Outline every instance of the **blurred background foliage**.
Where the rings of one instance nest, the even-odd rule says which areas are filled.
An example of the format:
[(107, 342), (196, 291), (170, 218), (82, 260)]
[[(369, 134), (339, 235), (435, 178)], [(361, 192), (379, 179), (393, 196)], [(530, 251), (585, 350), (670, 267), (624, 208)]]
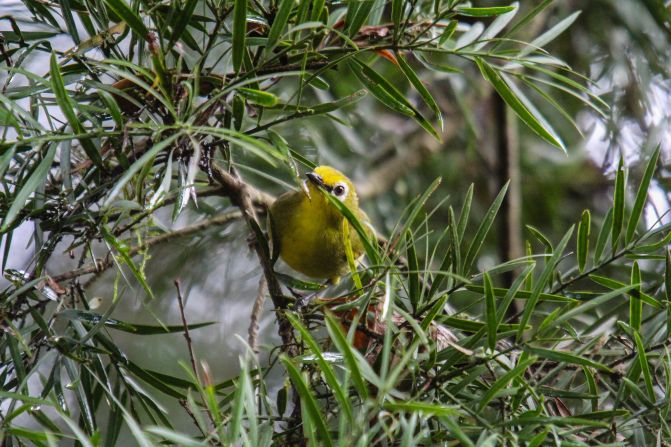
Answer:
[[(0, 9), (0, 142), (2, 265), (0, 312), (4, 334), (0, 343), (0, 431), (5, 445), (219, 444), (404, 445), (670, 445), (668, 421), (671, 359), (668, 350), (671, 269), (668, 251), (671, 88), (671, 11), (666, 3), (652, 0), (544, 1), (539, 2), (378, 0), (356, 2), (208, 0), (134, 1), (116, 0), (7, 1)], [(386, 334), (361, 353), (346, 342), (337, 321), (316, 305), (305, 314), (293, 314), (290, 293), (276, 294), (264, 251), (264, 208), (272, 197), (294, 187), (313, 164), (331, 164), (351, 176), (377, 232), (393, 241), (359, 267), (365, 291), (354, 295), (360, 314), (369, 309)], [(248, 330), (261, 275), (268, 283), (270, 296), (260, 313), (259, 356), (250, 352)], [(431, 333), (436, 324), (448, 329), (458, 344), (441, 344)], [(326, 293), (346, 295), (355, 287), (350, 279)], [(390, 302), (394, 312), (377, 313), (376, 302)], [(239, 213), (254, 208), (259, 217), (246, 219)]]

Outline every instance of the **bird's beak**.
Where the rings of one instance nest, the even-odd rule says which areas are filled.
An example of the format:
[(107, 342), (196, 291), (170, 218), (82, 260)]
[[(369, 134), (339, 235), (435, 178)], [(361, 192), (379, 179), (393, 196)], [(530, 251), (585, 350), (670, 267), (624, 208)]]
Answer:
[(313, 172), (308, 172), (306, 175), (309, 181), (310, 181), (317, 186), (322, 189), (328, 192), (330, 192), (332, 188), (325, 184), (322, 177), (320, 175)]
[(306, 176), (309, 180), (317, 186), (322, 187), (322, 188), (325, 186), (322, 178), (320, 175), (313, 172), (307, 172)]

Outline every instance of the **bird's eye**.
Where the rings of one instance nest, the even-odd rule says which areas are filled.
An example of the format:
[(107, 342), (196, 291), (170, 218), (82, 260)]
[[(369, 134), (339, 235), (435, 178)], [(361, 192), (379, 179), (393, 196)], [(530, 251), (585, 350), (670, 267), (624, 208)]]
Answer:
[(341, 184), (337, 184), (333, 189), (333, 194), (338, 197), (342, 197), (346, 192), (346, 188), (345, 186)]

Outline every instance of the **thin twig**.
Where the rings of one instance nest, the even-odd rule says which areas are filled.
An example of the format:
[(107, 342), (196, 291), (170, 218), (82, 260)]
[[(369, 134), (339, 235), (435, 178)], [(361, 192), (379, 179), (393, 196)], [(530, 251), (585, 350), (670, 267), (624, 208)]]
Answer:
[(196, 363), (195, 355), (193, 350), (192, 341), (189, 332), (188, 325), (186, 321), (184, 310), (183, 298), (180, 285), (180, 280), (175, 278), (174, 282), (177, 292), (177, 296), (181, 318), (184, 329), (184, 337), (185, 337), (189, 354), (191, 364), (194, 374), (200, 383), (200, 377)]
[(258, 292), (253, 306), (250, 324), (248, 331), (248, 342), (253, 352), (258, 353), (258, 338), (260, 314), (263, 309), (264, 301), (265, 303), (266, 281), (264, 276), (260, 276)]
[[(162, 234), (153, 238), (147, 239), (142, 243), (129, 249), (128, 256), (134, 256), (140, 252), (159, 244), (176, 238), (183, 237), (202, 231), (212, 226), (217, 226), (226, 224), (241, 217), (241, 212), (234, 210), (199, 222), (174, 231)], [(88, 274), (94, 274), (98, 275), (113, 265), (113, 261), (108, 258), (99, 258), (95, 262), (67, 272), (50, 277), (55, 281), (60, 282)]]

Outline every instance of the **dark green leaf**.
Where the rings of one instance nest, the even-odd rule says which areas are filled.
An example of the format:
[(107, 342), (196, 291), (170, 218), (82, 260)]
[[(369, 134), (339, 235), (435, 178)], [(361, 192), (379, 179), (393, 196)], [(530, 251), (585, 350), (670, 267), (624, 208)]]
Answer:
[(487, 17), (500, 15), (514, 10), (516, 6), (503, 6), (499, 7), (460, 7), (456, 9), (457, 13), (464, 16), (477, 17)]
[(528, 367), (532, 365), (536, 360), (535, 358), (531, 357), (517, 364), (515, 367), (508, 371), (496, 380), (482, 397), (479, 401), (478, 406), (479, 411), (481, 411), (495, 398), (497, 393), (504, 388), (507, 387), (511, 380), (524, 374)]
[(462, 268), (462, 273), (466, 274), (470, 271), (475, 260), (481, 248), (502, 203), (505, 197), (510, 182), (506, 182), (489, 208), (482, 221), (467, 252)]
[(661, 148), (662, 146), (658, 145), (647, 165), (643, 177), (639, 186), (634, 204), (627, 226), (625, 238), (625, 243), (629, 243), (633, 238), (641, 216), (643, 211), (644, 206), (647, 199), (650, 182), (655, 171)]
[(174, 134), (156, 144), (139, 158), (127, 169), (126, 169), (121, 177), (114, 186), (103, 203), (103, 207), (109, 207), (113, 202), (116, 197), (135, 174), (139, 171), (157, 155), (161, 151), (169, 147), (181, 134)]
[(247, 28), (247, 0), (235, 0), (234, 2), (232, 32), (232, 58), (234, 69), (237, 72), (241, 71), (243, 58), (246, 51), (245, 41)]
[(299, 371), (293, 363), (292, 360), (284, 355), (279, 358), (287, 370), (297, 391), (301, 397), (301, 404), (305, 406), (305, 415), (309, 416), (311, 424), (315, 424), (320, 440), (320, 445), (332, 446), (333, 444), (328, 428), (315, 398), (311, 392), (310, 388)]
[[(183, 325), (165, 326), (155, 326), (130, 323), (115, 319), (107, 318), (104, 321), (104, 326), (114, 329), (138, 335), (150, 335), (174, 333), (183, 333), (185, 329)], [(65, 309), (56, 315), (67, 319), (80, 321), (92, 324), (97, 324), (104, 319), (103, 316), (94, 312), (74, 309)], [(205, 322), (203, 323), (196, 323), (187, 325), (189, 330), (193, 330), (215, 324), (215, 322)]]
[(589, 210), (584, 210), (581, 217), (581, 220), (578, 227), (576, 250), (580, 274), (584, 271), (589, 250), (589, 239), (591, 224), (591, 216)]
[[(84, 135), (86, 131), (82, 123), (79, 119), (75, 111), (73, 102), (65, 88), (63, 79), (56, 59), (56, 55), (52, 52), (50, 65), (51, 85), (57, 102), (59, 106), (76, 135)], [(93, 163), (102, 168), (102, 159), (99, 151), (93, 144), (89, 138), (83, 137), (80, 141), (86, 153)]]
[(649, 365), (645, 348), (642, 340), (640, 334), (637, 329), (634, 332), (634, 339), (636, 347), (637, 355), (643, 375), (647, 393), (648, 393), (648, 398), (654, 403), (656, 400), (656, 396), (654, 390), (653, 380)]
[(360, 396), (365, 399), (368, 395), (368, 390), (367, 385), (361, 374), (357, 359), (353, 352), (353, 347), (347, 340), (341, 329), (340, 324), (332, 314), (326, 312), (325, 319), (327, 328), (331, 338), (337, 348), (343, 355), (347, 366), (355, 386)]
[(604, 371), (609, 372), (612, 370), (605, 365), (595, 361), (564, 351), (554, 350), (530, 346), (527, 345), (523, 348), (525, 351), (543, 358), (553, 360), (562, 363), (576, 364), (595, 368)]
[(633, 261), (630, 284), (636, 286), (631, 292), (630, 305), (630, 325), (634, 330), (639, 331), (641, 330), (641, 326), (643, 307), (643, 303), (641, 299), (641, 275), (639, 266), (637, 261)]
[(619, 239), (621, 233), (624, 220), (625, 202), (625, 173), (622, 157), (619, 162), (616, 177), (613, 202), (613, 223), (611, 231), (611, 242), (614, 252), (617, 248)]
[(117, 15), (130, 26), (130, 28), (138, 35), (136, 36), (142, 40), (147, 39), (149, 32), (142, 20), (127, 4), (124, 0), (103, 0), (106, 5)]
[(172, 25), (172, 33), (167, 48), (172, 48), (177, 41), (181, 38), (190, 22), (196, 7), (198, 4), (198, 0), (186, 0), (184, 7), (179, 10), (174, 16), (174, 19)]
[(402, 55), (398, 52), (396, 52), (396, 57), (399, 67), (423, 99), (425, 103), (429, 106), (436, 116), (438, 120), (438, 126), (441, 130), (443, 127), (443, 120), (440, 108), (433, 97), (415, 72)]
[(11, 205), (6, 215), (3, 219), (3, 223), (0, 229), (0, 233), (6, 232), (19, 214), (23, 209), (28, 199), (37, 189), (43, 185), (50, 170), (55, 156), (57, 145), (52, 143), (43, 158), (35, 168), (28, 179), (24, 182), (12, 200)]
[(611, 208), (608, 212), (605, 218), (599, 233), (596, 244), (594, 254), (594, 263), (596, 264), (600, 261), (603, 254), (609, 237), (611, 233), (611, 229), (613, 225), (613, 209)]
[(521, 340), (525, 326), (529, 323), (532, 315), (535, 309), (541, 293), (544, 289), (552, 277), (558, 264), (561, 259), (574, 230), (572, 225), (554, 251), (551, 258), (547, 262), (538, 280), (535, 285), (531, 296), (525, 306), (524, 312), (520, 320), (520, 328), (517, 335), (517, 339)]
[(545, 124), (529, 110), (513, 91), (504, 78), (488, 63), (477, 56), (475, 60), (483, 75), (492, 85), (502, 98), (513, 110), (523, 122), (543, 139), (552, 145), (566, 152), (564, 144), (555, 136), (554, 131)]
[(497, 317), (497, 311), (495, 297), (492, 284), (491, 279), (488, 273), (484, 272), (485, 303), (485, 318), (487, 322), (488, 346), (492, 351), (496, 348), (498, 327), (499, 321)]
[(242, 87), (240, 87), (236, 90), (243, 96), (251, 103), (266, 107), (272, 107), (278, 104), (279, 98), (275, 95), (269, 92), (260, 90)]
[(419, 274), (419, 266), (415, 247), (415, 243), (411, 231), (406, 231), (406, 244), (407, 248), (406, 252), (408, 261), (408, 292), (410, 300), (415, 311), (421, 307), (421, 288)]
[(147, 282), (143, 271), (138, 268), (133, 261), (129, 253), (128, 247), (116, 238), (114, 236), (104, 225), (101, 229), (102, 235), (106, 242), (114, 248), (119, 254), (124, 263), (128, 265), (135, 278), (141, 285), (150, 299), (154, 298), (153, 293)]
[(293, 7), (295, 2), (292, 0), (280, 0), (278, 9), (273, 19), (271, 27), (268, 36), (265, 50), (267, 55), (275, 47), (283, 31), (287, 24)]
[[(593, 274), (588, 277), (595, 282), (603, 286), (613, 290), (626, 286), (625, 282), (618, 281), (611, 278), (606, 277), (594, 274)], [(663, 307), (661, 303), (655, 298), (639, 290), (635, 290), (628, 293), (631, 296), (637, 295), (641, 301), (659, 309)], [(630, 283), (633, 285), (637, 285), (638, 284)]]

